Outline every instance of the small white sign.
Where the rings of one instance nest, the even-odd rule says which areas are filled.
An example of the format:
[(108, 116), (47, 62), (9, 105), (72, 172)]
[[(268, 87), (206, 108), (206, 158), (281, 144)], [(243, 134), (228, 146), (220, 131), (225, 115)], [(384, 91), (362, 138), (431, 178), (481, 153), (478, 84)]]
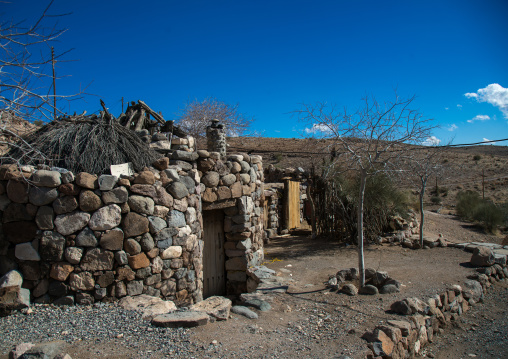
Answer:
[(134, 172), (133, 166), (131, 162), (117, 165), (111, 165), (110, 167), (111, 175), (116, 176), (117, 176), (119, 179), (121, 175), (133, 176)]

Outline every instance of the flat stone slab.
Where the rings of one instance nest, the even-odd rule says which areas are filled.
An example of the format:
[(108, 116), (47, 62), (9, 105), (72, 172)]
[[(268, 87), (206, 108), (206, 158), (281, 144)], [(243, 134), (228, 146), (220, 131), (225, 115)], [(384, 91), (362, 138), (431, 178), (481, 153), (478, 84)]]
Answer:
[(493, 252), (495, 254), (501, 255), (505, 255), (508, 256), (508, 249), (503, 249), (499, 248), (501, 249), (494, 249)]
[(448, 246), (451, 247), (457, 248), (464, 249), (469, 245), (471, 244), (468, 242), (466, 243), (448, 243)]
[(260, 283), (256, 290), (258, 292), (260, 292), (264, 294), (273, 293), (286, 293), (288, 289), (288, 285), (283, 285), (279, 283)]
[(482, 246), (488, 247), (493, 249), (502, 248), (503, 248), (503, 246), (498, 244), (492, 243), (475, 242), (471, 242), (471, 245)]
[(166, 314), (159, 315), (153, 318), (151, 323), (155, 326), (160, 327), (172, 328), (185, 327), (195, 327), (205, 325), (208, 323), (209, 318), (207, 314), (202, 312), (186, 311), (181, 312), (174, 312)]

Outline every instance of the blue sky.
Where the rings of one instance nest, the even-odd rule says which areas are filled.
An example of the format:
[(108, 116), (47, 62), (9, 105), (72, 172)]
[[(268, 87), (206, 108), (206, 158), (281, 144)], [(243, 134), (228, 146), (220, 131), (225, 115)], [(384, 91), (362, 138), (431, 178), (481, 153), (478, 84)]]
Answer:
[[(71, 102), (70, 111), (91, 113), (100, 109), (99, 98), (103, 99), (115, 116), (121, 112), (121, 100), (143, 100), (167, 119), (174, 119), (186, 101), (213, 96), (232, 105), (238, 103), (240, 111), (255, 118), (254, 129), (269, 137), (300, 137), (306, 127), (289, 114), (303, 102), (327, 101), (354, 109), (364, 95), (373, 95), (379, 100), (391, 99), (395, 88), (402, 97), (417, 96), (415, 105), (426, 117), (433, 118), (443, 127), (434, 134), (441, 140), (463, 143), (508, 137), (508, 20), (508, 0), (417, 1), (277, 1), (251, 0), (221, 1), (163, 1), (101, 0), (73, 1), (55, 0), (51, 14), (73, 13), (58, 19), (59, 27), (68, 29), (55, 46), (57, 51), (75, 48), (66, 58), (80, 61), (58, 64), (57, 75), (72, 75), (57, 82), (59, 94), (69, 94), (90, 83), (87, 91), (98, 96), (88, 96), (85, 102)], [(1, 19), (27, 19), (27, 23), (42, 11), (47, 2), (39, 0), (11, 0), (10, 4), (0, 3)]]

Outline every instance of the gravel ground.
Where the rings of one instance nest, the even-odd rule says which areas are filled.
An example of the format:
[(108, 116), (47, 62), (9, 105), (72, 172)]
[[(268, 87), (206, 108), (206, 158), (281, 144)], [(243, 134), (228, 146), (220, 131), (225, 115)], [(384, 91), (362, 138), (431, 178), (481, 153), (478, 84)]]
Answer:
[[(143, 321), (139, 312), (124, 310), (115, 304), (105, 304), (99, 303), (92, 306), (67, 306), (61, 307), (50, 305), (33, 305), (30, 315), (15, 311), (12, 315), (0, 318), (0, 353), (5, 354), (13, 347), (13, 343), (29, 342), (36, 343), (58, 340), (63, 340), (71, 345), (76, 344), (90, 343), (90, 353), (84, 353), (86, 357), (113, 357), (118, 354), (122, 357), (143, 358), (157, 357), (162, 354), (177, 358), (190, 358), (197, 347), (189, 342), (189, 330), (183, 329), (167, 329), (154, 327), (147, 321)], [(117, 344), (121, 350), (115, 349), (111, 343)], [(124, 357), (125, 349), (132, 354)], [(101, 349), (101, 344), (105, 344)]]
[(433, 344), (425, 348), (424, 353), (429, 357), (440, 359), (454, 358), (461, 359), (471, 358), (488, 359), (497, 359), (508, 358), (508, 282), (502, 281), (495, 284), (486, 295), (484, 303), (473, 307), (469, 312), (459, 318), (450, 329), (446, 330)]

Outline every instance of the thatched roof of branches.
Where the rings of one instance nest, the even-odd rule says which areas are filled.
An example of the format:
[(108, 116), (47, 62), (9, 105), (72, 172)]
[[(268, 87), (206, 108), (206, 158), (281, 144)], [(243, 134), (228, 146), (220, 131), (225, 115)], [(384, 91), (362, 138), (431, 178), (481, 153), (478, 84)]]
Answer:
[[(108, 112), (103, 102), (101, 101), (104, 110), (98, 115), (85, 116), (85, 114), (61, 118), (46, 125), (37, 131), (23, 138), (6, 156), (10, 162), (36, 165), (43, 162), (52, 166), (65, 168), (77, 173), (82, 171), (95, 174), (106, 174), (110, 172), (110, 166), (130, 162), (136, 171), (140, 171), (143, 167), (151, 165), (160, 155), (149, 147), (131, 128), (132, 119), (122, 124), (119, 120), (124, 116), (116, 119)], [(144, 122), (137, 129), (143, 129), (147, 127), (145, 121), (141, 115), (138, 122)], [(161, 122), (166, 123), (159, 114)]]

